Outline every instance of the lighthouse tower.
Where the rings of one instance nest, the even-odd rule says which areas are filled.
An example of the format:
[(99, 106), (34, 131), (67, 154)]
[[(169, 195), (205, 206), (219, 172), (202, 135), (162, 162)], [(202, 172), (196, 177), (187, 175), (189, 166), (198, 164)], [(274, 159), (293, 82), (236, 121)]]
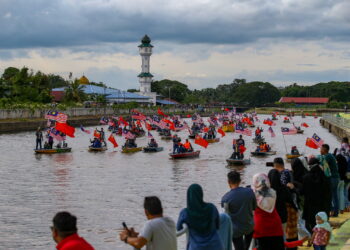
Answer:
[(150, 97), (153, 99), (151, 100), (154, 105), (156, 104), (156, 94), (155, 92), (151, 92), (151, 84), (153, 76), (150, 72), (150, 57), (152, 54), (152, 50), (153, 46), (151, 44), (151, 39), (146, 35), (142, 38), (141, 43), (138, 47), (139, 47), (139, 52), (142, 59), (141, 73), (138, 76), (140, 84), (140, 94), (146, 96)]

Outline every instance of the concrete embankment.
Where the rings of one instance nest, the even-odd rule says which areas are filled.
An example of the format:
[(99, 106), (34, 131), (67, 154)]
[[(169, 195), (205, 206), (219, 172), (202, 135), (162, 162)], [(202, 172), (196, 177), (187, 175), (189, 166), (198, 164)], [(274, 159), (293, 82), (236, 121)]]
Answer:
[(344, 137), (350, 137), (350, 129), (346, 127), (341, 125), (336, 122), (329, 119), (321, 118), (320, 121), (321, 125), (325, 128), (329, 130), (328, 131), (336, 136), (340, 139)]

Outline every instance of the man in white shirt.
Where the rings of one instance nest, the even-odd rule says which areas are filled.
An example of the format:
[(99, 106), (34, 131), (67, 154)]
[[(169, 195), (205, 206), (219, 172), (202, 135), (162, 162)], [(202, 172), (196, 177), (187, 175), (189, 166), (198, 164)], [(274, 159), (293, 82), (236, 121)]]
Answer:
[(148, 220), (145, 224), (143, 229), (141, 233), (137, 233), (132, 229), (124, 229), (120, 234), (120, 240), (124, 241), (127, 244), (139, 249), (145, 246), (147, 250), (177, 250), (176, 227), (174, 222), (171, 218), (167, 217), (163, 217), (163, 211), (162, 207), (161, 202), (158, 197), (153, 196), (149, 197), (145, 197), (144, 206), (145, 214)]

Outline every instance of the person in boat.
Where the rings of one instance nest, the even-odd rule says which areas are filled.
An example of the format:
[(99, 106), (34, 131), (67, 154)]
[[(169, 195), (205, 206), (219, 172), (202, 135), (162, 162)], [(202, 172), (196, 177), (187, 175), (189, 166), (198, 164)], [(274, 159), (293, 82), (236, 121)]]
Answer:
[(104, 130), (102, 127), (100, 131), (96, 129), (96, 130), (100, 135), (101, 144), (103, 142), (106, 147), (105, 134)]
[(300, 155), (300, 154), (296, 146), (293, 146), (291, 149), (291, 155)]
[(171, 136), (171, 133), (169, 129), (164, 129), (163, 131), (163, 135), (166, 136)]
[(259, 140), (260, 138), (261, 140), (261, 131), (259, 127), (255, 130), (255, 138)]
[(40, 127), (39, 127), (36, 132), (36, 150), (38, 150), (39, 146), (41, 150), (42, 148), (43, 135), (41, 129)]
[(159, 147), (158, 146), (158, 143), (156, 142), (154, 138), (153, 137), (148, 145), (148, 147), (155, 148)]
[(233, 142), (233, 152), (230, 158), (233, 159), (238, 159), (239, 157), (239, 147), (237, 143), (237, 140), (234, 139)]
[(136, 141), (135, 143), (135, 139), (127, 139), (124, 146), (126, 148), (136, 148), (137, 146)]
[(48, 135), (48, 141), (49, 149), (52, 149), (53, 147), (54, 140), (52, 136), (49, 134)]
[(49, 143), (46, 141), (44, 144), (44, 149), (50, 149)]
[(177, 153), (186, 153), (187, 151), (185, 147), (183, 146), (185, 145), (180, 142), (178, 142), (178, 146)]
[(260, 146), (261, 145), (257, 145), (255, 152), (260, 152), (260, 148), (261, 150)]
[(175, 134), (172, 140), (173, 142), (173, 154), (177, 152), (178, 152), (179, 144), (181, 141), (181, 139), (176, 135), (178, 134)]
[(237, 144), (238, 146), (242, 145), (245, 146), (245, 142), (242, 135), (239, 135), (239, 139), (237, 139)]
[(185, 145), (183, 145), (187, 152), (193, 152), (193, 148), (191, 144), (187, 138), (186, 141), (184, 144)]
[(92, 141), (90, 139), (91, 145), (91, 147), (96, 148), (101, 148), (102, 147), (102, 143), (101, 143), (100, 139), (95, 137)]

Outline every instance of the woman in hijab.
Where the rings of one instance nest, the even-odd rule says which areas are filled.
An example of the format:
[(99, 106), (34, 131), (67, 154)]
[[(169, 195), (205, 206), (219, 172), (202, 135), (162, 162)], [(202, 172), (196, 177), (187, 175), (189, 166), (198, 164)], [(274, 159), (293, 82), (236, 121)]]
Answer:
[(315, 158), (311, 158), (309, 161), (310, 171), (304, 176), (303, 181), (303, 187), (305, 200), (304, 203), (303, 219), (305, 220), (305, 224), (307, 229), (311, 233), (316, 223), (315, 218), (316, 214), (320, 211), (324, 211), (329, 214), (331, 207), (331, 193), (329, 179), (325, 175), (319, 164), (319, 160)]
[(257, 201), (257, 207), (254, 213), (254, 232), (253, 237), (256, 242), (258, 250), (285, 250), (284, 244), (282, 224), (280, 217), (275, 207), (276, 203), (276, 193), (270, 186), (269, 177), (265, 174), (256, 174), (253, 178), (253, 190), (255, 194)]
[(203, 191), (200, 185), (196, 184), (192, 184), (187, 191), (187, 208), (183, 209), (180, 213), (179, 218), (177, 224), (177, 229), (178, 231), (183, 229), (183, 224), (187, 224), (189, 231), (189, 237), (186, 250), (213, 250), (211, 249), (224, 250), (223, 244), (219, 236), (218, 231), (220, 220), (219, 214), (217, 208), (211, 203), (205, 203), (203, 200)]
[(347, 185), (347, 174), (348, 165), (346, 157), (341, 154), (337, 154), (336, 157), (340, 179), (338, 186), (339, 207), (339, 208), (341, 215), (344, 211), (346, 207), (347, 201), (346, 189), (348, 188)]

